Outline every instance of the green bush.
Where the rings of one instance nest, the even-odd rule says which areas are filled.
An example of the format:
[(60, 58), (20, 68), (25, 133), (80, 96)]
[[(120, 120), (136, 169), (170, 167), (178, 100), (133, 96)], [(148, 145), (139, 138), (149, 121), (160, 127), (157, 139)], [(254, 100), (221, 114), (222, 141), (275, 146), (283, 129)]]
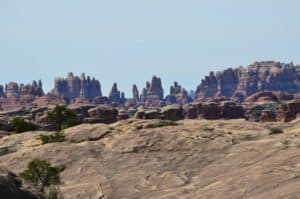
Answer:
[(69, 109), (65, 106), (63, 106), (57, 105), (52, 111), (48, 112), (47, 117), (47, 119), (51, 122), (55, 123), (58, 126), (59, 130), (68, 128), (79, 124), (80, 123), (77, 117), (77, 115), (75, 111)]
[(39, 188), (40, 191), (44, 193), (45, 192), (45, 188), (50, 188), (48, 187), (60, 184), (60, 171), (59, 167), (52, 167), (50, 163), (46, 160), (40, 160), (36, 159), (29, 162), (28, 167), (26, 170), (21, 173), (20, 174), (21, 178), (22, 178), (27, 182), (32, 184), (36, 187)]
[(51, 186), (48, 190), (46, 194), (46, 198), (49, 199), (57, 199), (61, 198), (59, 196), (59, 188), (55, 186)]
[(273, 127), (269, 128), (269, 132), (270, 136), (272, 134), (277, 134), (284, 133), (284, 132), (281, 128), (277, 127)]
[(56, 133), (48, 135), (41, 135), (37, 138), (42, 141), (42, 144), (44, 144), (56, 142), (63, 142), (65, 141), (65, 137), (64, 132), (56, 132)]
[(22, 117), (17, 117), (13, 119), (10, 123), (10, 125), (12, 129), (15, 133), (20, 133), (28, 131), (35, 130), (35, 126), (29, 122), (28, 122)]

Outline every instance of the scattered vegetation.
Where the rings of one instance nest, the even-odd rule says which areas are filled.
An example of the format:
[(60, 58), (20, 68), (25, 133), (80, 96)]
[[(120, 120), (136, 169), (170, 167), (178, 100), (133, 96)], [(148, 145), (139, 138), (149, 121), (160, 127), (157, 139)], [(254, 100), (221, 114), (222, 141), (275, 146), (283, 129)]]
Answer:
[(160, 120), (156, 123), (153, 123), (145, 125), (144, 128), (157, 128), (169, 126), (175, 126), (179, 124), (173, 121), (167, 120)]
[(58, 126), (59, 130), (65, 129), (79, 124), (80, 123), (77, 116), (76, 112), (67, 108), (66, 106), (62, 105), (57, 105), (52, 111), (48, 112), (47, 117), (50, 122), (54, 122)]
[(59, 198), (58, 194), (59, 190), (57, 186), (61, 183), (60, 176), (60, 171), (59, 167), (54, 167), (46, 160), (40, 160), (36, 159), (29, 162), (28, 167), (26, 170), (21, 173), (20, 174), (21, 178), (25, 180), (25, 182), (27, 182), (33, 185), (41, 191), (41, 192), (45, 194), (47, 199), (57, 199)]
[(280, 128), (278, 127), (272, 127), (270, 128), (269, 129), (269, 133), (270, 135), (275, 134), (280, 134), (285, 132)]
[(65, 141), (65, 137), (64, 132), (56, 132), (56, 133), (48, 135), (41, 135), (37, 138), (42, 141), (42, 144), (44, 144), (56, 142), (63, 142)]
[(12, 129), (15, 133), (21, 133), (23, 132), (35, 130), (35, 126), (31, 123), (27, 121), (22, 117), (17, 117), (13, 119), (10, 123), (10, 125)]

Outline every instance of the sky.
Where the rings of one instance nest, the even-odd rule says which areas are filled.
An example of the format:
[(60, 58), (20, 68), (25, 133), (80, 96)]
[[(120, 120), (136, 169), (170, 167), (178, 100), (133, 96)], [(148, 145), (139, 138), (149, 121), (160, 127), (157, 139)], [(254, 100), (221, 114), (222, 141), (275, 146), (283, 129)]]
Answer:
[(188, 90), (195, 90), (201, 79), (211, 71), (217, 71), (230, 67), (245, 66), (255, 61), (270, 60), (300, 64), (299, 44), (300, 40), (299, 0), (169, 0), (25, 0), (0, 0), (0, 84), (4, 84), (10, 81), (29, 83), (40, 78), (43, 82), (44, 90), (49, 91), (54, 85), (54, 77), (65, 77), (70, 70), (75, 74), (79, 75), (83, 72), (101, 81), (103, 94), (107, 95), (113, 83), (117, 82), (120, 90), (125, 92), (127, 97), (131, 97), (132, 84), (137, 84), (140, 90), (145, 86), (145, 82), (150, 80), (154, 74), (162, 78), (165, 94), (169, 93), (169, 87), (175, 80)]

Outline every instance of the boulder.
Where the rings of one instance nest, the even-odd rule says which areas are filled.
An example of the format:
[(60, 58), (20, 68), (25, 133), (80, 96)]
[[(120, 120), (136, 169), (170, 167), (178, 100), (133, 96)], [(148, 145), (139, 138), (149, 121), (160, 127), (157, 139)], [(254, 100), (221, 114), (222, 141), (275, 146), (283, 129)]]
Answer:
[(1, 198), (6, 199), (44, 199), (44, 198), (41, 194), (37, 194), (23, 188), (22, 187), (22, 183), (20, 178), (15, 174), (5, 169), (0, 167), (0, 194)]
[(295, 100), (287, 103), (287, 107), (289, 111), (294, 113), (296, 114), (300, 113), (300, 100)]
[(129, 114), (127, 112), (123, 111), (119, 111), (118, 116), (118, 120), (121, 121), (119, 120), (124, 120), (129, 119)]
[(0, 130), (5, 131), (9, 131), (10, 130), (10, 126), (8, 120), (4, 118), (0, 118)]
[(181, 120), (184, 118), (183, 115), (183, 110), (181, 106), (179, 105), (171, 105), (163, 107), (161, 111), (162, 117), (162, 118), (166, 120), (170, 120), (174, 121)]
[(260, 119), (261, 122), (275, 122), (276, 120), (276, 114), (272, 111), (268, 110), (264, 110), (261, 114)]
[(118, 119), (118, 110), (115, 108), (111, 106), (98, 106), (100, 107), (93, 108), (89, 110), (88, 109), (89, 117), (91, 118), (87, 118), (86, 117), (85, 122), (96, 123), (112, 123), (117, 121)]
[(145, 111), (145, 117), (144, 115), (145, 119), (161, 119), (162, 118), (161, 113), (157, 110), (156, 110), (152, 109), (154, 110), (149, 110)]
[(135, 114), (135, 118), (138, 119), (146, 119), (145, 112), (145, 110), (137, 110), (137, 112)]
[(283, 104), (285, 105), (280, 105), (277, 110), (277, 120), (283, 122), (289, 122), (295, 119), (296, 119), (296, 113), (289, 110), (287, 105)]

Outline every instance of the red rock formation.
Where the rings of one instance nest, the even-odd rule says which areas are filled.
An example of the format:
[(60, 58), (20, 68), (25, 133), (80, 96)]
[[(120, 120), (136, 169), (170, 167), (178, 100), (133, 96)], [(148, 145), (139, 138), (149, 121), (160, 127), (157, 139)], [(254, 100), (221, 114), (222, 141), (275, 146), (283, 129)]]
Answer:
[(260, 117), (260, 121), (263, 122), (275, 122), (276, 120), (276, 114), (273, 112), (269, 110), (264, 110), (261, 115)]
[(207, 76), (205, 78), (198, 87), (196, 92), (199, 99), (204, 98), (215, 97), (219, 96), (234, 97), (239, 100), (243, 100), (244, 98), (249, 96), (257, 92), (266, 90), (273, 91), (285, 91), (291, 93), (296, 93), (300, 91), (300, 67), (292, 64), (286, 64), (277, 62), (269, 61), (264, 62), (256, 62), (252, 64), (247, 67), (241, 67), (234, 69), (228, 69), (221, 72), (216, 73), (216, 75), (212, 72)]
[(80, 79), (78, 76), (74, 76), (73, 73), (69, 73), (67, 77), (68, 78), (56, 78), (54, 88), (52, 92), (55, 96), (62, 97), (64, 97), (70, 100), (76, 99), (77, 98), (81, 98), (89, 100), (91, 100), (98, 96), (102, 96), (100, 82), (94, 78), (91, 79), (88, 75), (86, 79), (84, 72), (83, 74), (82, 72)]
[(221, 109), (221, 118), (228, 119), (233, 119), (244, 118), (244, 110), (242, 106), (238, 105), (234, 102), (228, 101), (229, 102), (225, 102), (221, 103), (220, 107)]
[(293, 100), (294, 96), (291, 94), (287, 92), (281, 91), (264, 91), (260, 92), (257, 92), (250, 96), (245, 99), (245, 102), (250, 103), (268, 103), (272, 102), (274, 103), (278, 103), (281, 101)]
[(133, 99), (137, 101), (139, 101), (139, 92), (137, 87), (134, 83), (132, 91), (133, 95)]
[(191, 102), (192, 100), (189, 96), (188, 92), (183, 88), (176, 82), (174, 82), (174, 85), (170, 87), (170, 95), (166, 96), (166, 103), (169, 104), (174, 104), (176, 103), (181, 104), (185, 104)]
[(30, 84), (25, 85), (23, 84), (18, 85), (17, 83), (13, 82), (9, 82), (5, 87), (5, 91), (2, 91), (1, 97), (0, 104), (1, 109), (6, 110), (10, 110), (19, 108), (24, 107), (32, 106), (32, 102), (37, 98), (43, 96), (44, 94), (41, 81), (38, 82), (34, 81), (33, 82), (30, 86)]
[(35, 106), (39, 107), (51, 105), (59, 105), (57, 104), (66, 105), (67, 103), (67, 99), (66, 99), (62, 97), (58, 97), (51, 94), (47, 94), (47, 95), (36, 98), (36, 99), (31, 103)]
[(4, 89), (2, 85), (0, 85), (0, 97), (4, 97)]
[(148, 98), (159, 98), (157, 99), (162, 100), (164, 96), (164, 94), (162, 86), (161, 79), (155, 76), (153, 76), (151, 83), (151, 85), (148, 81), (146, 84), (146, 88), (144, 89), (143, 90), (141, 98), (147, 99)]
[(111, 90), (109, 95), (109, 99), (111, 102), (115, 102), (119, 103), (121, 100), (121, 94), (119, 90), (118, 89), (117, 83), (114, 83)]
[(162, 105), (163, 103), (164, 92), (162, 86), (161, 79), (155, 76), (153, 76), (151, 83), (151, 85), (148, 81), (146, 84), (146, 88), (143, 89), (140, 97), (140, 101), (141, 101), (144, 107), (158, 107)]

